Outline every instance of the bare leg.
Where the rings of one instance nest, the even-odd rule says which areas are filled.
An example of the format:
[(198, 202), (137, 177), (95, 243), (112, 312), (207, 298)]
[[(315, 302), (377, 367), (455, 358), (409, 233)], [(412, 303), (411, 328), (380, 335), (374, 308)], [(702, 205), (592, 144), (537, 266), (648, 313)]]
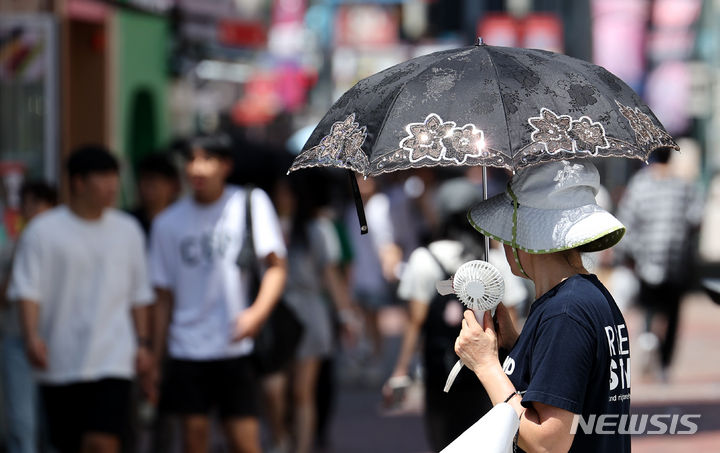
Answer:
[(295, 377), (293, 385), (295, 406), (294, 411), (294, 419), (296, 435), (296, 453), (310, 453), (313, 449), (316, 421), (315, 392), (320, 362), (318, 358), (308, 358), (298, 362), (295, 367)]
[(183, 427), (183, 435), (184, 449), (185, 453), (207, 453), (209, 448), (210, 426), (210, 420), (208, 416), (204, 415), (189, 415), (183, 417), (182, 423)]
[(83, 434), (81, 450), (82, 453), (118, 453), (120, 448), (120, 442), (117, 436), (108, 433), (92, 432)]
[(263, 378), (262, 381), (263, 395), (266, 402), (266, 414), (271, 433), (273, 447), (279, 447), (289, 442), (287, 428), (285, 423), (287, 411), (286, 397), (287, 379), (286, 373), (278, 372)]
[(232, 453), (261, 453), (260, 440), (260, 435), (259, 420), (255, 417), (242, 417), (238, 418), (225, 419), (224, 424), (225, 429)]

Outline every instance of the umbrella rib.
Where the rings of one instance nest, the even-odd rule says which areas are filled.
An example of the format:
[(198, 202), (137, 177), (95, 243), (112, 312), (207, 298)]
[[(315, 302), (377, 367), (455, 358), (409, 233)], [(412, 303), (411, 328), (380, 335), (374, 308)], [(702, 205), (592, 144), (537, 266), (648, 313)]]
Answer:
[[(501, 104), (503, 108), (508, 144), (507, 150), (508, 149), (511, 161), (515, 162), (512, 154), (511, 137), (507, 117), (508, 119), (508, 112), (505, 105), (502, 94), (502, 90), (500, 86), (500, 81), (498, 72), (496, 66), (490, 53), (487, 49), (480, 46), (485, 51), (487, 55), (494, 72), (496, 76), (495, 79), (498, 89)], [(512, 171), (515, 173), (515, 170)]]

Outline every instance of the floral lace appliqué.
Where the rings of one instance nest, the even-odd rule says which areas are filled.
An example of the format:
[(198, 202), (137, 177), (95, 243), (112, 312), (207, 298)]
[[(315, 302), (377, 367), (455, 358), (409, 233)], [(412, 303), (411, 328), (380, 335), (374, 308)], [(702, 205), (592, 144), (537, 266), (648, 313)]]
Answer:
[(359, 128), (359, 124), (355, 122), (355, 114), (353, 113), (341, 122), (336, 122), (332, 125), (330, 134), (322, 138), (318, 146), (318, 158), (328, 157), (338, 159), (342, 157), (343, 152), (352, 151), (360, 148), (367, 135), (365, 127)]
[(598, 150), (607, 148), (609, 145), (603, 125), (585, 116), (574, 121), (569, 115), (558, 115), (554, 112), (546, 108), (541, 108), (540, 116), (528, 118), (528, 122), (534, 129), (531, 135), (531, 141), (544, 147), (547, 153), (554, 155), (560, 152), (569, 153), (580, 153), (596, 155)]
[(571, 117), (567, 115), (558, 115), (546, 108), (542, 108), (539, 117), (532, 117), (528, 119), (529, 123), (534, 129), (531, 135), (531, 141), (544, 144), (548, 153), (555, 154), (561, 150), (570, 151), (573, 149), (572, 140), (568, 132), (570, 129)]
[(573, 141), (575, 151), (586, 151), (594, 155), (597, 149), (602, 149), (607, 148), (609, 144), (606, 137), (605, 130), (601, 123), (592, 121), (589, 117), (585, 116), (576, 121), (572, 121), (569, 134)]
[(406, 126), (407, 136), (400, 141), (399, 146), (404, 149), (410, 152), (409, 157), (410, 162), (417, 162), (424, 159), (435, 161), (440, 161), (444, 155), (445, 149), (443, 139), (450, 134), (456, 123), (452, 122), (444, 122), (437, 114), (431, 113), (426, 118), (424, 122), (418, 123), (410, 123)]
[(456, 127), (451, 130), (450, 135), (444, 138), (443, 142), (446, 147), (446, 151), (444, 157), (447, 160), (453, 160), (457, 165), (462, 165), (467, 161), (468, 157), (479, 157), (485, 148), (485, 142), (483, 132), (479, 130), (472, 124), (465, 124), (462, 128)]
[(405, 127), (408, 135), (399, 142), (400, 149), (408, 152), (408, 160), (412, 163), (427, 160), (438, 162), (447, 161), (457, 165), (464, 165), (469, 158), (480, 157), (488, 154), (485, 148), (485, 140), (483, 131), (479, 130), (472, 124), (467, 124), (461, 127), (457, 127), (455, 122), (442, 120), (439, 115), (431, 112), (422, 123), (410, 123)]
[(648, 115), (644, 113), (637, 107), (634, 108), (626, 106), (616, 100), (620, 112), (628, 121), (635, 134), (638, 144), (644, 147), (653, 143), (667, 144), (671, 146), (675, 144), (670, 135), (661, 128), (655, 125)]
[(362, 146), (367, 136), (367, 130), (365, 126), (361, 128), (355, 120), (354, 112), (343, 121), (335, 122), (331, 127), (330, 133), (322, 138), (318, 144), (298, 156), (291, 167), (290, 171), (313, 166), (325, 166), (351, 169), (366, 175), (368, 171), (369, 163), (367, 156), (362, 150)]

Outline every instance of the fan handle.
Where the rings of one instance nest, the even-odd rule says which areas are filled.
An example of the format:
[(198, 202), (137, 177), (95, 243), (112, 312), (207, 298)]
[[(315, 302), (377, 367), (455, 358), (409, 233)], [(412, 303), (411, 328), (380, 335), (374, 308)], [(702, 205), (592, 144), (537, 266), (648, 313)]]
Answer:
[[(453, 367), (450, 372), (447, 379), (443, 392), (448, 393), (464, 364), (460, 358)], [(484, 312), (477, 309), (473, 309), (476, 318), (481, 325), (485, 328), (484, 321)], [(496, 307), (491, 309), (491, 316), (494, 316)]]

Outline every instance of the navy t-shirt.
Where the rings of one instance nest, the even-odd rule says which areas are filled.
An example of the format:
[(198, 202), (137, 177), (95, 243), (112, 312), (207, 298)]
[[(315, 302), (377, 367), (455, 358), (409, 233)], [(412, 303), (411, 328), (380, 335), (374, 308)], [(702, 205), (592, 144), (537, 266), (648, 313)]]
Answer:
[(630, 452), (630, 436), (606, 425), (600, 431), (612, 430), (614, 434), (598, 434), (594, 427), (587, 428), (588, 422), (605, 414), (612, 414), (602, 418), (620, 424), (623, 413), (628, 418), (630, 403), (629, 339), (625, 321), (613, 298), (595, 276), (578, 274), (563, 281), (533, 303), (527, 320), (517, 341), (502, 367), (518, 391), (524, 392), (522, 403), (527, 407), (532, 402), (539, 402), (582, 415), (570, 452)]

